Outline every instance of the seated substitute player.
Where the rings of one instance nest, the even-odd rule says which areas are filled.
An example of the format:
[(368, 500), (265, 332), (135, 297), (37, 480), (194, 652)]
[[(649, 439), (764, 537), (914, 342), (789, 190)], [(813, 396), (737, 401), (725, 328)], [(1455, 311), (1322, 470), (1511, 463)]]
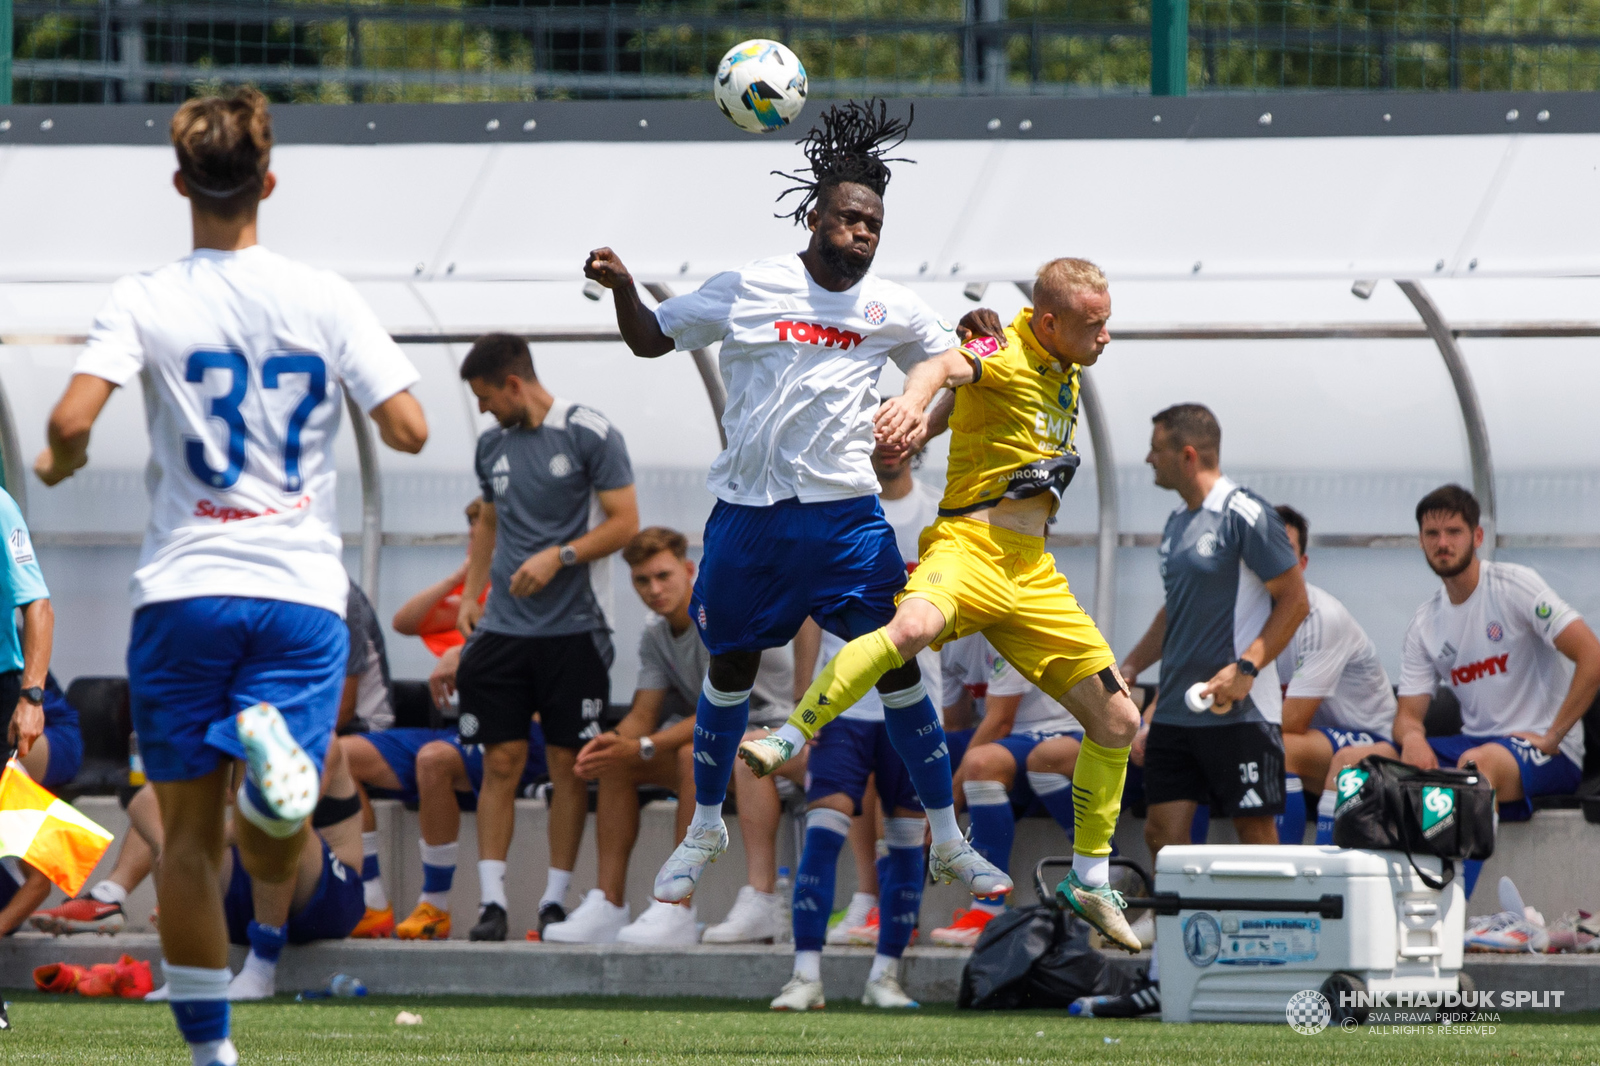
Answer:
[(358, 585), (351, 581), (346, 614), (346, 626), (350, 644), (337, 727), (341, 733), (352, 731), (372, 732), (390, 729), (395, 721), (391, 678), (384, 636), (372, 605)]
[[(1448, 484), (1424, 496), (1416, 508), (1420, 544), (1429, 567), (1441, 578), (1441, 589), (1417, 609), (1405, 637), (1393, 738), (1405, 762), (1424, 769), (1475, 763), (1494, 785), (1503, 819), (1524, 819), (1532, 815), (1532, 797), (1573, 793), (1581, 782), (1585, 747), (1580, 721), (1600, 688), (1600, 643), (1580, 615), (1557, 595), (1536, 571), (1526, 566), (1478, 558), (1484, 537), (1478, 501), (1464, 488)], [(1449, 685), (1461, 704), (1462, 735), (1427, 738), (1423, 723), (1430, 699), (1440, 683)], [(1463, 866), (1464, 886), (1469, 897), (1482, 863), (1471, 859)], [(1568, 682), (1562, 656), (1576, 664)]]
[(1084, 259), (1056, 259), (1041, 268), (1034, 287), (1035, 307), (1021, 310), (1002, 342), (983, 337), (939, 359), (944, 384), (955, 388), (948, 483), (937, 523), (922, 534), (920, 563), (908, 581), (891, 624), (852, 641), (813, 684), (787, 725), (771, 737), (741, 745), (740, 754), (759, 773), (777, 766), (818, 727), (858, 700), (875, 680), (921, 650), (978, 631), (1027, 678), (1067, 708), (1086, 728), (1073, 779), (1076, 820), (1073, 869), (1057, 888), (1058, 897), (1116, 943), (1135, 953), (1142, 947), (1123, 915), (1121, 895), (1109, 886), (1109, 857), (1131, 743), (1140, 720), (1104, 639), (1077, 603), (1044, 543), (1046, 529), (1079, 462), (1073, 447), (1081, 367), (1095, 364), (1109, 339), (1110, 296), (1104, 274)]
[(261, 883), (282, 883), (294, 875), (317, 799), (321, 764), (333, 735), (348, 648), (343, 618), (349, 584), (338, 529), (333, 445), (347, 394), (373, 418), (386, 445), (414, 454), (428, 436), (422, 408), (408, 390), (420, 377), (349, 283), (336, 275), (294, 263), (257, 245), (256, 207), (276, 186), (269, 168), (271, 122), (264, 96), (246, 88), (229, 98), (191, 98), (177, 109), (170, 129), (179, 167), (172, 184), (188, 200), (195, 251), (176, 263), (116, 282), (48, 424), (49, 446), (34, 465), (40, 479), (53, 486), (86, 464), (91, 428), (115, 388), (142, 377), (151, 441), (151, 517), (132, 587), (134, 611), (128, 660), (132, 716), (148, 776), (158, 796), (166, 848), (155, 883), (160, 908), (171, 917), (160, 930), (173, 1011), (196, 1066), (232, 1066), (239, 1059), (229, 1036), (226, 922), (220, 885), (224, 811), (235, 758), (249, 759), (236, 827), (242, 863)]
[[(739, 745), (748, 727), (748, 699), (763, 649), (788, 645), (807, 616), (846, 639), (872, 631), (893, 616), (893, 596), (904, 586), (904, 564), (878, 502), (870, 457), (874, 439), (898, 452), (926, 430), (926, 407), (944, 378), (942, 355), (955, 351), (955, 331), (909, 290), (870, 274), (884, 215), (883, 195), (891, 175), (882, 156), (905, 137), (905, 123), (887, 118), (887, 107), (847, 103), (830, 107), (804, 141), (808, 172), (790, 175), (803, 199), (790, 216), (812, 231), (806, 251), (766, 259), (714, 276), (695, 293), (666, 300), (655, 312), (645, 307), (622, 260), (607, 247), (590, 253), (584, 274), (614, 291), (619, 330), (635, 355), (650, 358), (716, 344), (729, 396), (723, 422), (729, 444), (713, 464), (708, 483), (718, 500), (708, 521), (692, 614), (712, 655), (708, 679), (695, 713), (696, 812), (684, 840), (663, 866), (655, 884), (656, 899), (686, 901), (706, 866), (725, 851), (729, 840), (721, 812)], [(931, 823), (933, 870), (982, 894), (1009, 890), (1010, 883), (961, 840), (942, 729), (913, 662), (874, 677), (884, 698), (888, 732), (905, 762)], [(879, 403), (875, 384), (890, 358), (907, 373), (904, 395)]]
[[(646, 784), (668, 788), (679, 795), (674, 844), (681, 840), (693, 811), (693, 706), (704, 683), (710, 657), (689, 615), (695, 565), (688, 557), (688, 539), (676, 530), (652, 526), (637, 533), (621, 553), (630, 567), (632, 586), (652, 613), (640, 634), (638, 679), (631, 710), (615, 729), (592, 739), (580, 750), (575, 769), (579, 777), (598, 781), (596, 832), (599, 883), (565, 921), (546, 927), (542, 938), (560, 943), (627, 943), (684, 946), (698, 942), (695, 908), (655, 901), (631, 925), (625, 899), (627, 868), (640, 826), (638, 787)], [(791, 673), (786, 649), (767, 650), (752, 695), (752, 713), (767, 715), (770, 707), (790, 708)]]
[[(449, 649), (463, 646), (465, 639), (457, 625), (468, 565), (465, 560), (452, 574), (416, 593), (397, 610), (390, 624), (401, 635), (419, 637), (431, 653), (442, 658)], [(475, 497), (465, 507), (469, 536), (476, 531), (483, 509), (482, 497)], [(486, 600), (489, 589), (487, 584), (480, 596), (480, 607)]]
[[(1298, 782), (1310, 782), (1310, 791), (1322, 791), (1317, 807), (1316, 844), (1331, 844), (1338, 770), (1372, 754), (1398, 758), (1388, 736), (1397, 709), (1394, 692), (1375, 645), (1339, 599), (1307, 582), (1309, 613), (1277, 660), (1277, 676), (1285, 685), (1282, 725), (1286, 768), (1286, 804), (1301, 798)], [(1276, 507), (1303, 572), (1308, 566), (1309, 526), (1304, 516), (1287, 504)], [(1280, 844), (1303, 844), (1304, 823), (1302, 810), (1286, 809), (1279, 827)]]
[[(1075, 834), (1072, 776), (1082, 742), (1083, 728), (1063, 707), (1021, 676), (987, 641), (980, 632), (961, 639), (977, 643), (975, 659), (983, 666), (986, 711), (957, 767), (954, 782), (968, 805), (971, 844), (1000, 869), (1009, 870), (1016, 818), (1029, 810), (1037, 800), (1071, 839)], [(934, 944), (972, 948), (991, 918), (1005, 910), (1005, 897), (975, 900), (970, 909), (957, 915), (950, 926), (934, 929), (929, 937)]]

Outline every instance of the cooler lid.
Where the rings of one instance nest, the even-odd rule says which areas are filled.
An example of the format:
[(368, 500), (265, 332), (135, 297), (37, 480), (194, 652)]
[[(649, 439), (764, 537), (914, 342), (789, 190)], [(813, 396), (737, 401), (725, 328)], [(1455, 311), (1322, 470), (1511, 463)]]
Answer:
[[(1354, 876), (1388, 876), (1396, 853), (1391, 853), (1326, 846), (1253, 846), (1236, 845), (1189, 845), (1164, 847), (1157, 857), (1156, 870), (1158, 875), (1198, 874), (1244, 881), (1285, 880), (1311, 876), (1349, 877)], [(1400, 863), (1405, 864), (1404, 856), (1399, 856)]]

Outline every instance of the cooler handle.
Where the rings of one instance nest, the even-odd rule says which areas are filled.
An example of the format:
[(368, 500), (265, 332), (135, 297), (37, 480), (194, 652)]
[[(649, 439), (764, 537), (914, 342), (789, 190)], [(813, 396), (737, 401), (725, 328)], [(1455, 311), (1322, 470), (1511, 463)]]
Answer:
[(1295, 879), (1299, 872), (1294, 864), (1285, 862), (1264, 862), (1219, 860), (1212, 863), (1207, 872), (1214, 876), (1272, 878)]

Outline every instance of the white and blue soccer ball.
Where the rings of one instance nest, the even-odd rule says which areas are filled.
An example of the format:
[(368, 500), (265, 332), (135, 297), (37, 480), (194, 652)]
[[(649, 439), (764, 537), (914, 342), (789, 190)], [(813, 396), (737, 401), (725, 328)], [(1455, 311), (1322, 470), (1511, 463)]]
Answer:
[(756, 38), (734, 46), (721, 60), (715, 76), (714, 97), (719, 107), (735, 125), (748, 132), (764, 133), (784, 128), (799, 115), (806, 101), (808, 85), (806, 71), (797, 56), (781, 42)]

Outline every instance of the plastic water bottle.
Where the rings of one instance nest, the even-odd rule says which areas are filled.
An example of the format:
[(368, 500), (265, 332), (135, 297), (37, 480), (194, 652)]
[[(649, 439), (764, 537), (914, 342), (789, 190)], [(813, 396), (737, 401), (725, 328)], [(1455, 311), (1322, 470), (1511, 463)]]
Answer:
[(135, 788), (143, 786), (147, 781), (139, 745), (137, 733), (131, 733), (129, 740), (129, 769), (128, 782), (130, 786)]
[(358, 978), (341, 973), (333, 976), (329, 985), (329, 991), (333, 997), (361, 997), (367, 995), (367, 988)]
[(776, 920), (777, 927), (774, 932), (774, 942), (780, 944), (792, 942), (792, 885), (789, 867), (779, 867), (774, 891), (778, 901)]

